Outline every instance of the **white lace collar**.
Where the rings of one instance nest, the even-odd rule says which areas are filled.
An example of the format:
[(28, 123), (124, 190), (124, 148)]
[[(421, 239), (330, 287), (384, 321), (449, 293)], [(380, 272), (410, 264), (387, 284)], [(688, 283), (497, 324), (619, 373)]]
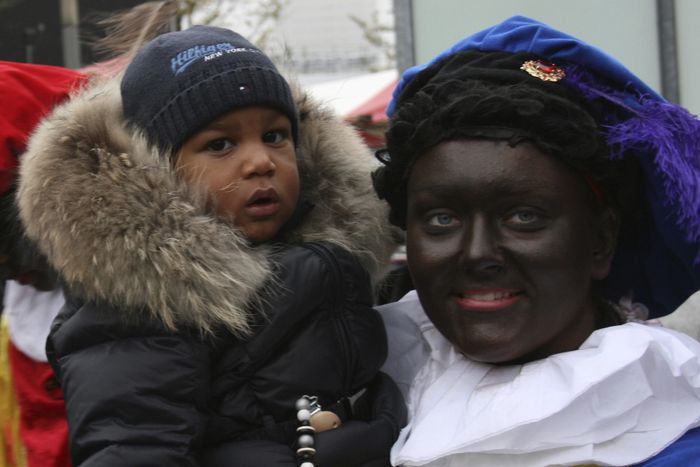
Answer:
[[(409, 421), (392, 450), (392, 465), (448, 467), (468, 466), (534, 466), (593, 464), (606, 465), (626, 465), (643, 461), (662, 450), (689, 429), (700, 424), (700, 344), (687, 336), (664, 328), (633, 323), (602, 329), (592, 334), (579, 350), (564, 353), (524, 365), (503, 367), (477, 363), (464, 358), (436, 331), (421, 309), (414, 293), (401, 301), (382, 308), (390, 340), (390, 357), (385, 369), (401, 384), (413, 381), (408, 398)], [(392, 329), (397, 322), (406, 327), (406, 317), (422, 334), (425, 347), (405, 342), (408, 332), (395, 333)], [(421, 368), (414, 377), (410, 368)], [(417, 362), (421, 357), (425, 362), (422, 368)]]

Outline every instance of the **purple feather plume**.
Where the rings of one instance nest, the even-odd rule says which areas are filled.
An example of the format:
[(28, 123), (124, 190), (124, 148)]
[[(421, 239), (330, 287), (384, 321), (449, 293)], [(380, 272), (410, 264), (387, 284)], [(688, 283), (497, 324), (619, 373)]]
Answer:
[[(617, 115), (603, 125), (605, 137), (612, 151), (611, 158), (621, 158), (632, 153), (638, 158), (651, 157), (658, 172), (661, 176), (668, 206), (673, 210), (677, 224), (685, 234), (687, 241), (700, 242), (700, 120), (681, 106), (668, 102), (655, 95), (641, 95), (637, 92), (627, 92), (615, 90), (598, 82), (592, 74), (578, 67), (572, 67), (567, 70), (566, 84), (574, 88), (590, 100), (602, 99), (614, 105), (612, 115)], [(700, 251), (695, 261), (700, 261)]]

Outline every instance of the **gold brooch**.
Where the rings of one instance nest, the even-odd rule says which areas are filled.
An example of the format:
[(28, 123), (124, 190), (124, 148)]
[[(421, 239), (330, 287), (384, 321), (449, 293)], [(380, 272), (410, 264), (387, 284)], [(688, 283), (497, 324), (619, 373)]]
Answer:
[(529, 60), (524, 62), (520, 69), (523, 70), (532, 76), (544, 81), (556, 82), (561, 80), (566, 76), (565, 71), (561, 68), (553, 64), (545, 62), (541, 60)]

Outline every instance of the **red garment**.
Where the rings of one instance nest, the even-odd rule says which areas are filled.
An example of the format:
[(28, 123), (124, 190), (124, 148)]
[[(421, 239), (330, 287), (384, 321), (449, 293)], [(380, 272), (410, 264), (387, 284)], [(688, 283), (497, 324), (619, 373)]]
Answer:
[(25, 446), (29, 467), (71, 467), (68, 446), (68, 428), (65, 413), (63, 394), (48, 363), (34, 361), (22, 353), (10, 341), (9, 356), (15, 392), (20, 409), (20, 435)]
[(0, 194), (7, 192), (15, 178), (18, 156), (25, 150), (28, 136), (42, 117), (69, 94), (72, 89), (78, 86), (86, 79), (85, 75), (73, 70), (52, 66), (0, 61)]
[[(18, 158), (25, 150), (29, 136), (42, 117), (69, 95), (72, 90), (87, 80), (86, 75), (73, 70), (52, 66), (0, 61), (0, 195), (6, 193), (16, 178)], [(68, 448), (68, 431), (62, 394), (48, 364), (34, 361), (22, 353), (10, 343), (9, 356), (13, 382), (20, 410), (20, 437), (26, 449), (29, 467), (70, 467)]]

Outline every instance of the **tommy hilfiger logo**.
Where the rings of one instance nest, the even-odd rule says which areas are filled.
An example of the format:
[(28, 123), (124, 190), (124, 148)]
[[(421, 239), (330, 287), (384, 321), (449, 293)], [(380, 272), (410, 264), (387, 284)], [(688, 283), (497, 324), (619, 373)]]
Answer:
[(228, 50), (234, 49), (234, 46), (230, 42), (221, 43), (208, 45), (198, 45), (177, 53), (175, 56), (171, 57), (171, 68), (174, 74), (177, 75), (183, 71), (198, 59), (205, 56)]
[(250, 48), (240, 47), (232, 48), (215, 52), (205, 56), (203, 60), (206, 62), (228, 54), (244, 52), (252, 53), (256, 53), (263, 54), (260, 50)]

